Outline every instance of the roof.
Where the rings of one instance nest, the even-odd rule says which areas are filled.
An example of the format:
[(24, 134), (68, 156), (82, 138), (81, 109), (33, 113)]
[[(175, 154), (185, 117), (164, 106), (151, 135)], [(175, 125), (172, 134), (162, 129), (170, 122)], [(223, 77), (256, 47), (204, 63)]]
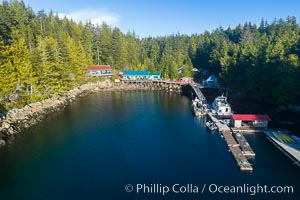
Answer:
[(150, 72), (148, 71), (124, 71), (123, 74), (124, 76), (129, 75), (135, 76), (133, 75), (138, 76), (138, 75), (141, 76), (145, 76), (150, 74)]
[(162, 74), (159, 72), (150, 72), (149, 76), (150, 75), (153, 75), (156, 76), (154, 75), (159, 76)]
[(213, 75), (209, 77), (206, 81), (213, 81), (217, 80), (217, 77)]
[(88, 66), (88, 70), (111, 70), (112, 69), (110, 65), (96, 65), (92, 66)]
[(181, 66), (177, 68), (179, 69), (177, 70), (181, 70), (186, 66)]
[(267, 121), (271, 121), (271, 119), (268, 115), (264, 114), (233, 114), (232, 117), (235, 120), (251, 121), (258, 120)]

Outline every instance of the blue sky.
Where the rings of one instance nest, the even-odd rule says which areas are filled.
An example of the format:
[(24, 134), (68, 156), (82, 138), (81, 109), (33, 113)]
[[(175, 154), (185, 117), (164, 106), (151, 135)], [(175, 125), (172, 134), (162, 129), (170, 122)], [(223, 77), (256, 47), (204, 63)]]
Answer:
[(172, 0), (81, 0), (24, 0), (25, 4), (31, 6), (35, 12), (43, 9), (48, 13), (51, 9), (60, 15), (65, 15), (71, 19), (84, 21), (90, 18), (93, 23), (101, 23), (105, 21), (112, 26), (118, 26), (123, 32), (134, 31), (140, 37), (169, 35), (178, 32), (182, 34), (202, 33), (206, 30), (210, 31), (221, 26), (225, 28), (229, 26), (234, 27), (240, 23), (242, 24), (247, 21), (254, 23), (259, 24), (262, 18), (266, 19), (268, 22), (272, 22), (275, 18), (285, 18), (288, 16), (295, 16), (299, 24), (300, 16), (300, 0), (226, 0)]

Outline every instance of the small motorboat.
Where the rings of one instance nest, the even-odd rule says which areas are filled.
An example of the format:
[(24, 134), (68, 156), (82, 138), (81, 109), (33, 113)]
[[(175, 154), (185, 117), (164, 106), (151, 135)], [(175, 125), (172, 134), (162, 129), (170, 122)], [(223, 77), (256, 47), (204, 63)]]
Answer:
[(217, 129), (217, 126), (213, 123), (215, 122), (209, 121), (206, 122), (206, 126), (209, 130), (213, 131)]
[(204, 115), (205, 115), (205, 114), (204, 110), (202, 106), (202, 103), (197, 97), (194, 101), (193, 99), (192, 108), (192, 109), (196, 117), (200, 117)]

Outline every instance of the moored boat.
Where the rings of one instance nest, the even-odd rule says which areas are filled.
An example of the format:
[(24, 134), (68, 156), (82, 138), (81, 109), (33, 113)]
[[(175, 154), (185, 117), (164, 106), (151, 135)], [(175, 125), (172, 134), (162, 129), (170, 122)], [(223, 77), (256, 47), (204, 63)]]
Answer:
[(196, 104), (194, 105), (193, 106), (193, 111), (196, 117), (199, 117), (205, 115), (203, 113), (203, 109), (201, 108), (202, 107)]
[(206, 122), (206, 127), (211, 131), (213, 131), (217, 129), (217, 126), (213, 123), (215, 122), (209, 121)]
[(232, 112), (231, 107), (227, 100), (227, 97), (226, 97), (222, 95), (223, 96), (220, 96), (216, 97), (212, 104), (212, 108), (215, 110), (216, 114), (223, 117), (227, 117), (231, 116)]
[(206, 111), (204, 105), (203, 107), (203, 102), (196, 97), (194, 101), (193, 99), (192, 108), (192, 109), (196, 117), (200, 117), (206, 114)]
[(300, 142), (298, 137), (289, 134), (285, 131), (279, 130), (267, 130), (269, 131), (264, 131), (264, 132), (267, 137), (275, 146), (281, 150), (291, 159), (299, 166), (300, 166)]

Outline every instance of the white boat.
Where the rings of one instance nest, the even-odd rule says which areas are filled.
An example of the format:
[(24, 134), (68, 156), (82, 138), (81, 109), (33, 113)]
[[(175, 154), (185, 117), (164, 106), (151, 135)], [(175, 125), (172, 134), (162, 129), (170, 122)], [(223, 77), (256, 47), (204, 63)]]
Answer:
[(202, 106), (201, 106), (200, 102), (197, 102), (193, 101), (192, 108), (193, 111), (196, 117), (199, 117), (204, 115)]
[(222, 95), (223, 96), (220, 96), (216, 97), (212, 104), (212, 108), (215, 110), (217, 115), (227, 117), (231, 115), (232, 113), (231, 107), (227, 100), (227, 97), (226, 97)]
[(213, 131), (217, 129), (217, 126), (213, 123), (215, 122), (209, 121), (206, 122), (206, 126), (209, 130)]
[(192, 109), (196, 117), (200, 117), (206, 114), (206, 112), (203, 102), (196, 97), (194, 101), (193, 99), (192, 108)]

